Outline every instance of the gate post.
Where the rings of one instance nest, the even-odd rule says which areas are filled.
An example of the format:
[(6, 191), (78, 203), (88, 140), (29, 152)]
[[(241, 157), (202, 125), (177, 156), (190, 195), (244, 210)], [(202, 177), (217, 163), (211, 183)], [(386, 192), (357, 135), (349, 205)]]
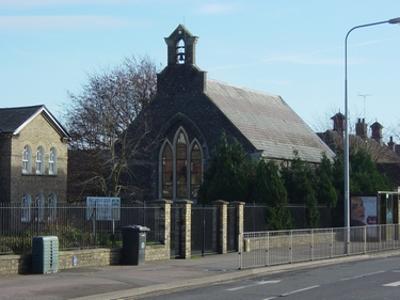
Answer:
[(152, 201), (152, 205), (153, 204), (160, 207), (161, 208), (160, 217), (159, 215), (160, 221), (160, 226), (162, 230), (162, 236), (164, 241), (164, 245), (167, 252), (166, 256), (169, 258), (170, 256), (171, 251), (170, 247), (171, 243), (171, 220), (172, 222), (171, 210), (172, 200), (162, 199), (158, 200)]
[(193, 201), (189, 200), (180, 200), (173, 202), (176, 203), (182, 210), (181, 219), (179, 223), (181, 224), (181, 228), (177, 229), (181, 231), (180, 240), (181, 245), (180, 247), (181, 251), (180, 256), (181, 258), (186, 259), (191, 258), (191, 213)]
[(245, 202), (242, 202), (238, 201), (236, 202), (232, 202), (233, 206), (234, 204), (236, 208), (236, 226), (237, 246), (237, 250), (240, 251), (243, 249), (243, 243), (244, 223), (244, 208)]
[(228, 202), (223, 200), (217, 200), (213, 202), (215, 203), (214, 204), (217, 208), (217, 222), (216, 226), (214, 226), (213, 230), (215, 230), (217, 234), (216, 233), (217, 239), (217, 245), (218, 253), (223, 254), (227, 253), (227, 206)]

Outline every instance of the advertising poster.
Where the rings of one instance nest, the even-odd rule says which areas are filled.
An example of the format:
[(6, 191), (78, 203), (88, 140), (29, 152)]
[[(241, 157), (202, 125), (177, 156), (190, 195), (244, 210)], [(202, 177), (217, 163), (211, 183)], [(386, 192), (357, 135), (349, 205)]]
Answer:
[(376, 225), (378, 220), (377, 209), (377, 200), (376, 196), (352, 196), (351, 199), (351, 226)]
[(367, 225), (372, 227), (367, 228), (367, 237), (370, 239), (376, 239), (379, 234), (379, 228), (371, 225), (379, 224), (378, 223), (377, 196), (353, 196), (351, 199), (351, 223), (350, 221), (351, 226), (363, 226)]

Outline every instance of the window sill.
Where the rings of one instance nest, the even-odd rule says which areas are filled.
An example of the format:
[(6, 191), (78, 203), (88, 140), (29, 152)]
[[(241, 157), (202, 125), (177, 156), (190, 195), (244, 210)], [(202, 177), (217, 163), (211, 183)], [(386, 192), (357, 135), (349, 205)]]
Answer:
[(57, 177), (57, 174), (51, 175), (53, 174), (42, 174), (26, 173), (21, 173), (22, 176), (33, 177), (33, 176), (38, 177)]

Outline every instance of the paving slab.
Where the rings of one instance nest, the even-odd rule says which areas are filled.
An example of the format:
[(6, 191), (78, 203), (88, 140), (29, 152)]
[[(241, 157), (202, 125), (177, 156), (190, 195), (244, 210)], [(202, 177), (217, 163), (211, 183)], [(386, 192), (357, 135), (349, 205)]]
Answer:
[(156, 261), (139, 266), (114, 266), (72, 269), (49, 275), (22, 275), (0, 276), (0, 299), (57, 299), (95, 300), (112, 299), (136, 299), (145, 295), (160, 294), (186, 288), (209, 285), (232, 280), (237, 280), (262, 274), (272, 274), (294, 270), (305, 269), (353, 261), (362, 260), (386, 256), (400, 255), (400, 250), (364, 255), (352, 256), (316, 261), (259, 268), (254, 269), (238, 270), (238, 254), (234, 253), (181, 260)]
[(177, 260), (158, 261), (150, 262), (140, 266), (115, 266), (80, 268), (63, 270), (55, 274), (39, 275), (20, 275), (0, 276), (0, 299), (68, 299), (124, 290), (161, 284), (168, 284), (174, 282), (197, 278), (206, 277), (213, 275), (235, 271), (238, 267), (238, 253), (230, 253), (223, 255), (212, 255), (185, 260), (175, 259)]

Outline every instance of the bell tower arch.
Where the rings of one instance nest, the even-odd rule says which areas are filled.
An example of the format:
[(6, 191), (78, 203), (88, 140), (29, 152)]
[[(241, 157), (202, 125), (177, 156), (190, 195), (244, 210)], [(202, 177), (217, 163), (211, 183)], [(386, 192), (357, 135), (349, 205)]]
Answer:
[(168, 57), (168, 65), (195, 65), (195, 48), (198, 37), (193, 35), (180, 23), (177, 28), (172, 32), (170, 36), (165, 38), (165, 41), (167, 45)]

